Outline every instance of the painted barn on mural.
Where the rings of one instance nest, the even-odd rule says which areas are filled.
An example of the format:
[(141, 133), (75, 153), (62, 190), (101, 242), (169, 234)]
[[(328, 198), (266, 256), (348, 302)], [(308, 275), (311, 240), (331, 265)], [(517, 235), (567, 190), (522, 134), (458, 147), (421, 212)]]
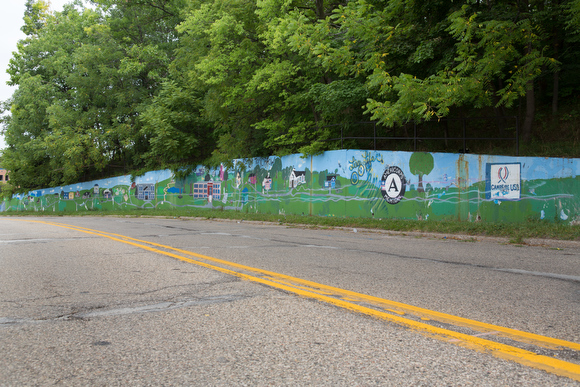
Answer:
[(575, 222), (580, 220), (580, 201), (579, 159), (544, 158), (438, 153), (353, 150), (339, 150), (305, 158), (299, 155), (233, 161), (233, 167), (229, 169), (222, 165), (214, 169), (196, 167), (194, 173), (182, 179), (176, 179), (169, 170), (149, 172), (132, 182), (130, 175), (32, 191), (4, 201), (0, 207), (2, 211), (30, 210), (43, 212), (50, 211), (104, 210), (142, 208), (218, 208), (248, 212), (345, 217), (373, 217), (379, 219), (402, 219), (524, 222), (530, 219), (541, 219), (560, 222)]

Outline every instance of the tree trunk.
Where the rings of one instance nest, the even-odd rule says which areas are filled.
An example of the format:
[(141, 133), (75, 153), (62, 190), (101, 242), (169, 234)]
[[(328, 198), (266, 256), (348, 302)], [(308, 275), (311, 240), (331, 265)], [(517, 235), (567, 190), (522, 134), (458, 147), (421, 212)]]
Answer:
[(311, 107), (314, 120), (317, 125), (318, 125), (321, 119), (319, 112), (317, 112), (316, 107), (317, 106), (313, 103), (311, 103)]
[(445, 118), (443, 122), (444, 140), (445, 148), (447, 151), (448, 147), (449, 127), (449, 121), (446, 119)]
[(525, 119), (522, 128), (522, 140), (525, 142), (529, 142), (531, 138), (532, 127), (535, 113), (535, 105), (534, 84), (533, 80), (527, 81), (526, 100), (526, 108)]
[(503, 106), (499, 106), (501, 107), (494, 107), (494, 111), (496, 116), (496, 120), (498, 127), (499, 133), (499, 137), (504, 138), (506, 134), (505, 133), (505, 129), (507, 125), (507, 121), (505, 115)]
[(324, 0), (316, 0), (315, 2), (317, 18), (321, 20), (325, 18), (324, 11)]
[[(535, 113), (535, 103), (534, 86), (534, 82), (531, 78), (526, 84), (526, 109), (525, 118), (522, 129), (522, 140), (525, 142), (530, 142), (531, 138), (532, 127)], [(527, 54), (530, 54), (532, 50), (532, 43), (528, 41)]]
[(498, 107), (500, 100), (499, 96), (497, 94), (498, 90), (503, 89), (504, 85), (502, 79), (500, 78), (496, 87), (495, 83), (492, 84), (494, 88), (495, 104), (494, 110), (499, 131), (499, 137), (505, 137), (505, 129), (507, 125), (507, 121), (505, 115), (505, 111), (503, 105)]
[(552, 109), (552, 114), (555, 115), (558, 113), (558, 105), (559, 85), (559, 71), (555, 71), (553, 77), (553, 88)]
[[(559, 70), (554, 72), (553, 77), (553, 86), (552, 109), (552, 115), (556, 115), (558, 112), (559, 87)], [(554, 58), (558, 59), (559, 55), (559, 49), (562, 42), (563, 45), (563, 39), (560, 39), (559, 32), (558, 28), (554, 25), (552, 32), (553, 40), (552, 44), (554, 49)], [(553, 4), (557, 7), (561, 6), (559, 0), (555, 0)]]

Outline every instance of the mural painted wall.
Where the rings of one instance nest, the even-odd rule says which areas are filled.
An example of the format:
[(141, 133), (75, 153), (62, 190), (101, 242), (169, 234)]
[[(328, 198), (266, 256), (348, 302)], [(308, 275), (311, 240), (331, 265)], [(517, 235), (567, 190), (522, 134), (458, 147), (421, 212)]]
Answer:
[(318, 156), (303, 158), (299, 155), (254, 159), (249, 161), (235, 160), (233, 168), (208, 169), (201, 167), (185, 179), (176, 180), (168, 170), (150, 172), (132, 182), (130, 176), (126, 176), (33, 191), (0, 204), (0, 211), (53, 211), (104, 210), (142, 208), (220, 208), (249, 212), (347, 217), (363, 217), (429, 220), (494, 221), (522, 222), (532, 219), (543, 219), (551, 221), (580, 221), (580, 159), (538, 158), (461, 154), (351, 150), (330, 151)]

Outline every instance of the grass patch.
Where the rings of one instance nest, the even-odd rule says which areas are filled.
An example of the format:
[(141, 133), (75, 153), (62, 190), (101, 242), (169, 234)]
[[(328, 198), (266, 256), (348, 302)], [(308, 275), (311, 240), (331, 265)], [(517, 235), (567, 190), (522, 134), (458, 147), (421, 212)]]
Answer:
[[(524, 244), (526, 239), (535, 238), (562, 240), (580, 240), (580, 225), (571, 225), (563, 223), (553, 223), (546, 221), (529, 220), (525, 223), (500, 223), (445, 221), (427, 221), (392, 219), (348, 218), (292, 215), (261, 214), (237, 211), (225, 211), (221, 209), (192, 209), (164, 209), (158, 210), (144, 209), (105, 211), (80, 211), (66, 214), (66, 216), (105, 216), (138, 217), (188, 218), (221, 219), (270, 222), (277, 224), (292, 225), (301, 227), (334, 228), (341, 227), (363, 229), (375, 229), (402, 232), (420, 232), (456, 235), (504, 237), (509, 239), (509, 243)], [(0, 216), (62, 216), (62, 213), (44, 213), (33, 211), (19, 211), (17, 212), (2, 212)]]
[(524, 238), (522, 234), (518, 232), (513, 236), (510, 238), (509, 243), (519, 245), (524, 245), (525, 243)]

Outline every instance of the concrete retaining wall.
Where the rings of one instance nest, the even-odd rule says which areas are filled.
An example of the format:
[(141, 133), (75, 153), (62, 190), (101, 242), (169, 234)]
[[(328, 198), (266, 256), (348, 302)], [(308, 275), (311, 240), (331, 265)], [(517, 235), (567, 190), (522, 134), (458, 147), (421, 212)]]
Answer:
[(221, 207), (232, 210), (282, 214), (296, 214), (343, 217), (362, 217), (437, 220), (441, 219), (523, 222), (530, 219), (571, 222), (580, 220), (580, 198), (579, 159), (515, 157), (485, 155), (351, 150), (329, 151), (319, 156), (303, 158), (299, 155), (247, 160), (235, 160), (232, 168), (221, 167), (209, 169), (199, 166), (194, 173), (184, 179), (175, 180), (169, 170), (149, 172), (132, 183), (130, 175), (33, 191), (0, 204), (1, 211), (31, 210), (36, 211), (74, 211), (92, 209), (106, 210), (140, 208), (202, 208)]

